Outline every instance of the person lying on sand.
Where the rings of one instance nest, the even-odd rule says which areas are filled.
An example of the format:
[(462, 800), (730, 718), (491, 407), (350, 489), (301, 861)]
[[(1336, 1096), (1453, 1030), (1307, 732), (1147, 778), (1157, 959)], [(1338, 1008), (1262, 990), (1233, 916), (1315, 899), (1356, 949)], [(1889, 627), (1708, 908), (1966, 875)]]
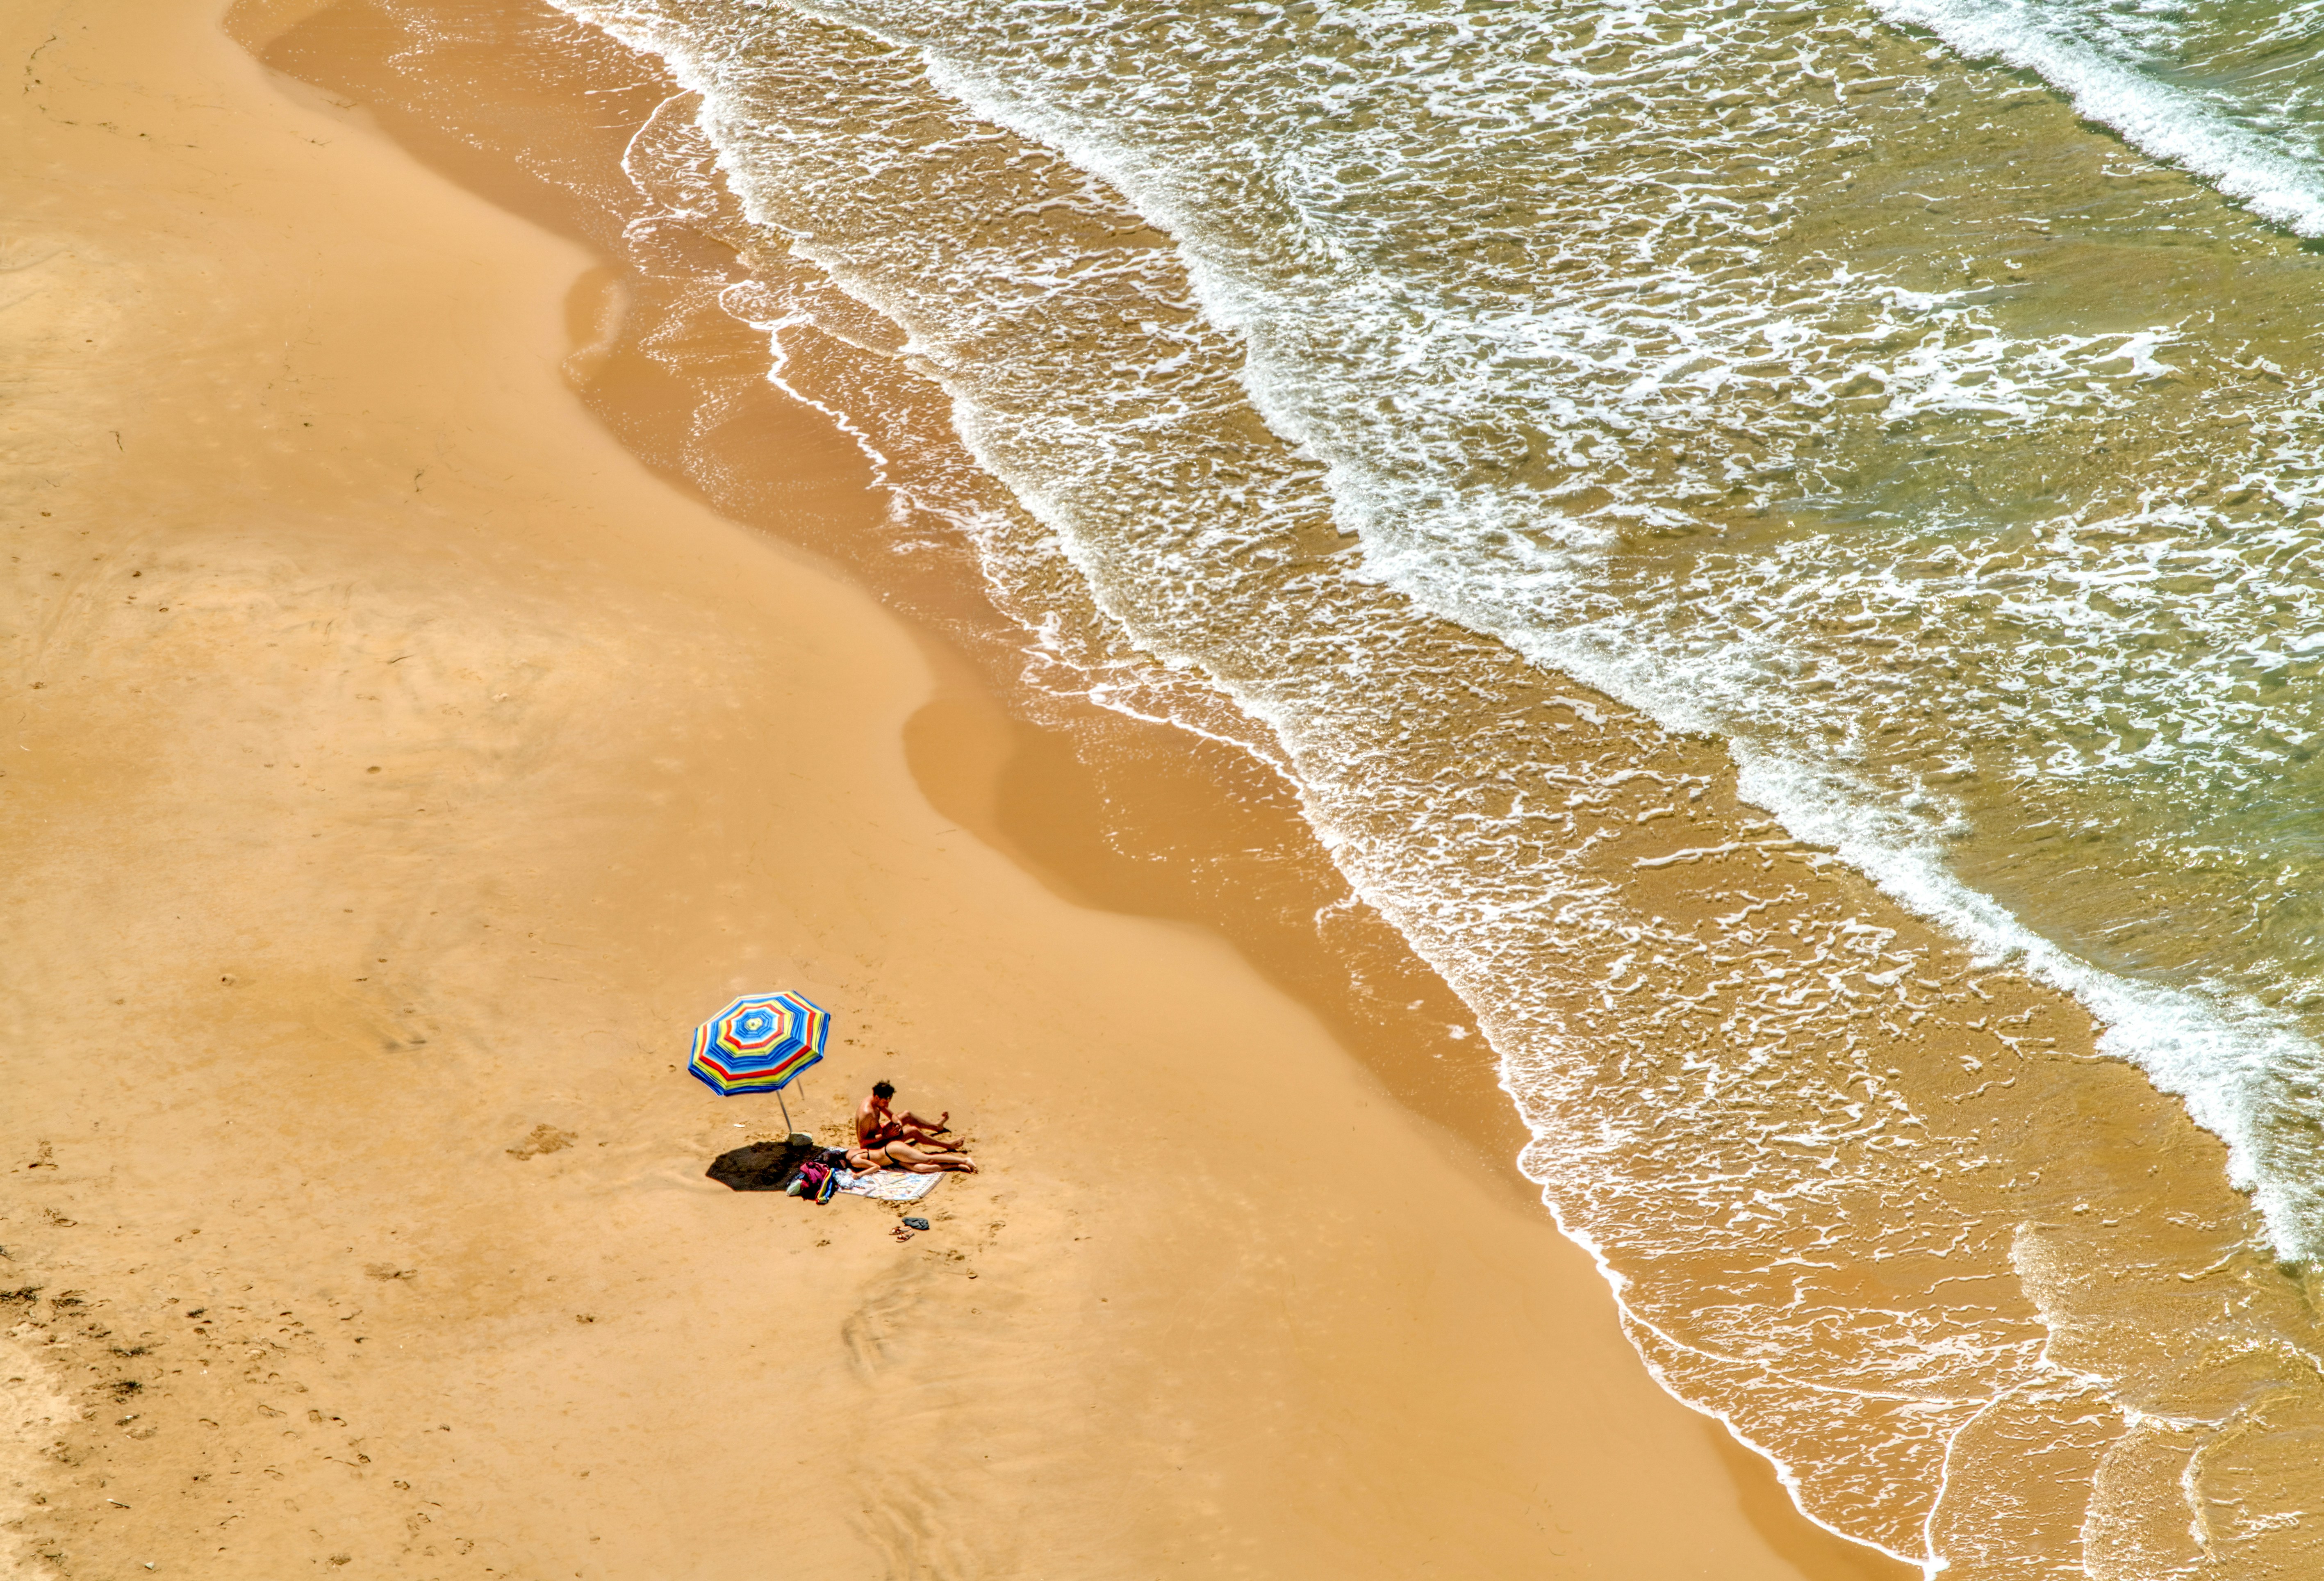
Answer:
[(931, 1151), (898, 1140), (873, 1148), (849, 1149), (846, 1153), (847, 1167), (857, 1174), (891, 1169), (918, 1175), (946, 1171), (976, 1172), (974, 1162), (964, 1153)]
[(883, 1080), (875, 1084), (869, 1097), (860, 1105), (855, 1123), (859, 1147), (874, 1148), (895, 1140), (925, 1147), (958, 1151), (952, 1143), (938, 1139), (948, 1130), (948, 1110), (934, 1123), (908, 1112), (899, 1115), (893, 1114), (890, 1105), (895, 1091), (892, 1084)]

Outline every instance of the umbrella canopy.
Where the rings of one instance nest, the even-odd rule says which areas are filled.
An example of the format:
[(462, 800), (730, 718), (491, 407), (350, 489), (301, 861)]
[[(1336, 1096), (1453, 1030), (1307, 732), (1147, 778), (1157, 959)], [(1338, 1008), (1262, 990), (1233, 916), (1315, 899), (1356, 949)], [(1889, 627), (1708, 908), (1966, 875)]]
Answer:
[(783, 992), (739, 997), (694, 1032), (688, 1068), (691, 1073), (723, 1096), (779, 1090), (822, 1058), (829, 1030), (828, 1013), (797, 993)]

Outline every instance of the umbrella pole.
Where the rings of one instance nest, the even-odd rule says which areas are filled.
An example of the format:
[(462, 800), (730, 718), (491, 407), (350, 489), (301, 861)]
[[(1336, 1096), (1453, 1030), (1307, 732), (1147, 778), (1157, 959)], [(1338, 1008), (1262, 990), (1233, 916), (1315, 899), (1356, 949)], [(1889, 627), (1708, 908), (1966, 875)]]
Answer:
[(788, 1112), (787, 1103), (783, 1099), (781, 1090), (778, 1087), (777, 1092), (778, 1099), (786, 1121), (787, 1133), (796, 1133), (796, 1126), (791, 1121)]

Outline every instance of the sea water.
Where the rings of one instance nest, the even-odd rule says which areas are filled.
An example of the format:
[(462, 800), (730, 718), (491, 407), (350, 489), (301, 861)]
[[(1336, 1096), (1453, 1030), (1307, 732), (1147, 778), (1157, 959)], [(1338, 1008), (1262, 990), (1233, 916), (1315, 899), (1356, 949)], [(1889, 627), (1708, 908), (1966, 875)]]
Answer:
[[(1722, 1034), (1674, 1065), (1614, 1073), (1559, 1003), (1596, 995), (1620, 1026), (1660, 1027), (1648, 963), (1702, 948), (1699, 933), (1641, 913), (1575, 855), (1576, 809), (1613, 792), (1544, 750), (1569, 676), (1728, 754), (1748, 799), (1979, 949), (2080, 998), (2130, 1059), (2224, 1141), (2276, 1255), (2297, 1265), (2324, 1252), (2324, 998), (2314, 887), (2324, 845), (2324, 6), (1895, 0), (1884, 5), (1109, 3), (1105, 0), (567, 0), (567, 9), (664, 58), (685, 87), (632, 146), (632, 174), (680, 222), (731, 187), (767, 244), (813, 267), (732, 289), (727, 310), (765, 328), (777, 380), (813, 332), (873, 346), (946, 392), (959, 439), (1017, 504), (957, 512), (1053, 684), (1240, 742), (1288, 775), (1341, 867), (1475, 1006), (1539, 1143), (1526, 1160), (1568, 1230), (1600, 1252), (1664, 1381), (1775, 1458), (1812, 1515), (1908, 1558), (1990, 1575), (2264, 1574), (2229, 1538), (2299, 1530), (2324, 1488), (2239, 1492), (2225, 1536), (2120, 1535), (2200, 1479), (2201, 1447), (2107, 1460), (2070, 1550), (2008, 1534), (2006, 1465), (1969, 1449), (2003, 1397), (2052, 1401), (2043, 1433), (2067, 1438), (2086, 1397), (2142, 1433), (2221, 1443), (2247, 1406), (2164, 1409), (2072, 1343), (2025, 1232), (2000, 1251), (2042, 1318), (1827, 1309), (1784, 1293), (1763, 1218), (1823, 1247), (1881, 1244), (1870, 1214), (1941, 1241), (1976, 1218), (1916, 1183), (1982, 1160), (1846, 1063), (1821, 1076), (1784, 1050), (1833, 1036), (1840, 988), (1733, 987)], [(1886, 990), (1904, 981), (1877, 931), (1840, 918), (1810, 944), (1831, 971)], [(2324, 1377), (2324, 1364), (2251, 1319), (2204, 1386), (2255, 1362)], [(1732, 1249), (1731, 1286), (1654, 1273), (1707, 1246)], [(840, 414), (900, 481), (910, 459), (862, 411)], [(1850, 1326), (1846, 1366), (1811, 1359), (1836, 1320)], [(1653, 794), (1681, 807), (1702, 784), (1671, 771)], [(1717, 924), (1738, 950), (1756, 941), (1741, 912)]]

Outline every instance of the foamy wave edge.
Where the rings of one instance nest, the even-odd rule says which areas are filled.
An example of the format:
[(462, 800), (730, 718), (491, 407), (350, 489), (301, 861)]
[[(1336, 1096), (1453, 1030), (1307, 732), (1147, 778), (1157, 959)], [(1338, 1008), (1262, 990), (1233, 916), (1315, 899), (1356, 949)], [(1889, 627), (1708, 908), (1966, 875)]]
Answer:
[[(1955, 878), (1930, 846), (1893, 838), (1888, 816), (1867, 800), (1851, 797), (1831, 772), (1729, 736), (1723, 739), (1738, 768), (1738, 795), (1773, 814), (1792, 838), (1829, 849), (1904, 908), (1970, 946), (1987, 964), (2009, 966), (2075, 999), (2103, 1025), (2098, 1051), (2138, 1067), (2158, 1088), (2179, 1098), (2194, 1122), (2227, 1144), (2230, 1182), (2252, 1197), (2280, 1259), (2311, 1258), (2324, 1244), (2324, 1201), (2269, 1171), (2257, 1121), (2282, 1071), (2314, 1066), (2320, 1050), (2284, 1016), (2254, 999), (2138, 982), (2093, 966), (2033, 930), (2003, 904)], [(1563, 670), (1668, 725), (1689, 729), (1684, 703), (1637, 686), (1615, 666), (1591, 663), (1584, 654), (1545, 654), (1519, 633), (1494, 633), (1536, 661)]]
[(2324, 236), (2324, 180), (2264, 136), (2236, 125), (2200, 104), (2191, 95), (2150, 78), (2080, 41), (2060, 37), (2031, 23), (2024, 7), (1978, 5), (1975, 0), (1871, 0), (1873, 11), (1893, 24), (1924, 29), (1966, 59), (1996, 60), (2037, 75), (2067, 95), (2080, 115), (2116, 130), (2145, 153), (2181, 166), (2304, 238)]
[[(1775, 816), (1793, 837), (1831, 849), (1890, 897), (1985, 954), (2073, 997), (2105, 1025), (2101, 1051), (2136, 1065), (2228, 1147), (2230, 1180), (2255, 1198), (2277, 1255), (2290, 1259), (2324, 1252), (2324, 1197), (2269, 1174), (2255, 1122), (2273, 1070), (2315, 1064), (2321, 1051), (2279, 1014), (2256, 1002), (2136, 982), (2089, 965), (2040, 936), (1998, 902), (1960, 883), (1928, 847), (1883, 837), (1886, 818), (1870, 803), (1850, 797), (1828, 770), (1756, 750), (1733, 735), (1721, 733), (1737, 763), (1740, 793)], [(1242, 381), (1254, 405), (1285, 439), (1321, 449), (1267, 378), (1268, 340), (1250, 294), (1198, 250), (1202, 223), (1132, 151), (1106, 146), (1000, 85), (982, 81), (900, 38), (807, 0), (794, 8), (920, 56), (936, 88), (982, 118), (1055, 151), (1111, 185), (1148, 220), (1177, 239), (1193, 291), (1207, 314), (1251, 348)], [(1535, 662), (1592, 686), (1674, 730), (1705, 732), (1689, 698), (1661, 695), (1616, 658), (1561, 649), (1539, 633), (1511, 629), (1422, 568), (1375, 552), (1370, 569), (1424, 610), (1506, 643)], [(1418, 920), (1352, 873), (1350, 879), (1489, 1018), (1464, 962), (1443, 959)], [(715, 84), (669, 40), (630, 28), (627, 42), (664, 60), (683, 86), (704, 96), (703, 129), (715, 145)], [(1326, 455), (1335, 511), (1351, 524), (1365, 513), (1350, 501), (1362, 491), (1360, 461)], [(2005, 19), (1990, 18), (1946, 42), (1965, 51), (2000, 53)], [(989, 449), (964, 432), (970, 449), (1047, 524), (1063, 528), (1051, 502), (1031, 497), (990, 463)], [(1968, 9), (1906, 0), (1891, 7), (1895, 17), (1945, 33), (1919, 17)], [(1256, 700), (1221, 687), (1240, 707), (1280, 735), (1286, 724)], [(2054, 48), (2078, 69), (2128, 74), (2083, 51)], [(1303, 796), (1329, 849), (1343, 844)], [(2306, 199), (2319, 234), (2324, 234), (2324, 194)], [(2225, 143), (2249, 141), (2232, 129), (2209, 128)], [(576, 7), (574, 14), (597, 26), (605, 21)]]
[[(2092, 966), (2039, 937), (1999, 903), (1951, 878), (1933, 852), (1880, 838), (1877, 809), (1829, 798), (1829, 776), (1728, 736), (1741, 795), (1771, 812), (1794, 838), (1830, 848), (1896, 901), (2003, 964), (2074, 997), (2106, 1026), (2100, 1049), (2139, 1067), (2229, 1148), (2231, 1179), (2254, 1196), (2279, 1256), (2301, 1256), (2303, 1242), (2295, 1193), (2261, 1170), (2248, 1109), (2236, 1106), (2264, 1079), (2271, 1058), (2313, 1058), (2315, 1046), (2264, 1005), (2217, 1003), (2191, 993), (2134, 982)], [(1965, 55), (2001, 58), (2065, 88), (2084, 115), (2115, 126), (2150, 153), (2187, 164), (2302, 236), (2324, 235), (2324, 190), (2286, 190), (2310, 183), (2264, 179), (2302, 173), (2241, 129), (2214, 124), (2198, 106), (2180, 106), (2197, 124), (2171, 129), (2158, 110), (2117, 120), (2104, 110), (2108, 92), (2156, 90), (2115, 63), (2053, 40), (1999, 42), (2006, 21), (1932, 4), (1882, 6), (1887, 20), (1926, 29)], [(1049, 148), (1107, 182), (1175, 239), (1204, 310), (1252, 347), (1244, 388), (1264, 417), (1289, 442), (1303, 442), (1296, 416), (1269, 396), (1244, 293), (1184, 244), (1200, 222), (1139, 177), (1140, 161), (1122, 151), (1104, 148), (995, 85), (981, 84), (902, 39), (807, 0), (783, 0), (792, 8), (921, 55), (935, 86), (982, 118)], [(1676, 731), (1702, 731), (1686, 698), (1654, 696), (1620, 665), (1576, 652), (1554, 654), (1477, 613), (1392, 573), (1385, 578), (1423, 609), (1506, 643), (1535, 662), (1593, 687)], [(1498, 1053), (1515, 1042), (1472, 969), (1430, 945), (1434, 932), (1356, 873), (1350, 881), (1471, 1003)], [(1648, 1372), (1677, 1401), (1711, 1419), (1771, 1465), (1802, 1516), (1827, 1531), (1936, 1575), (1945, 1561), (1903, 1553), (1816, 1518), (1801, 1501), (1797, 1469), (1720, 1410), (1677, 1389), (1642, 1352)], [(706, 101), (699, 123), (725, 163), (728, 153), (715, 134), (715, 84), (669, 40), (558, 0), (557, 8), (665, 61), (676, 80)], [(1589, 1231), (1569, 1222), (1540, 1176), (1529, 1170), (1559, 1231), (1590, 1256), (1627, 1321), (1634, 1322), (1623, 1277)], [(969, 449), (1047, 525), (1060, 527), (1053, 504), (1028, 496), (964, 430)], [(1550, 1140), (1527, 1112), (1504, 1052), (1501, 1082), (1537, 1142)], [(1286, 726), (1261, 704), (1214, 681), (1241, 709), (1280, 735)], [(1297, 786), (1317, 835), (1336, 855), (1345, 842)], [(1330, 473), (1336, 491), (1352, 478), (1336, 463)], [(2245, 1077), (2239, 1084), (2216, 1080), (2223, 1066)]]
[[(2137, 1067), (2157, 1088), (2178, 1098), (2194, 1122), (2226, 1144), (2230, 1183), (2252, 1198), (2277, 1258), (2301, 1262), (2324, 1255), (2324, 1189), (2271, 1167), (2263, 1121), (2292, 1076), (2324, 1066), (2324, 1050), (2286, 1015), (2248, 995), (2223, 988), (2186, 988), (2138, 981), (2096, 966), (2035, 931), (2001, 902), (1954, 877), (1932, 833), (1897, 816), (1838, 764), (1810, 762), (1738, 735), (1706, 713), (1696, 698), (1662, 684), (1646, 665), (1556, 634), (1514, 625), (1424, 549), (1400, 546), (1368, 554), (1368, 569), (1430, 613), (1503, 643), (1535, 664), (1586, 684), (1678, 733), (1717, 737), (1737, 766), (1738, 796), (1772, 814), (1792, 839), (1830, 850), (1895, 901), (1972, 948), (1985, 965), (2012, 968), (2076, 1000), (2102, 1025), (2098, 1051)], [(1335, 495), (1361, 495), (1366, 485), (1344, 464), (1333, 467)], [(1277, 415), (1255, 394), (1271, 423)]]
[[(2138, 982), (2093, 966), (2041, 936), (1999, 902), (1955, 879), (1927, 841), (1897, 838), (1886, 812), (1830, 769), (1766, 753), (1701, 717), (1693, 698), (1666, 692), (1618, 658), (1559, 643), (1547, 633), (1518, 629), (1463, 595), (1456, 581), (1387, 548), (1375, 533), (1360, 533), (1367, 485), (1361, 458), (1333, 454), (1268, 379), (1271, 341), (1257, 297), (1201, 249), (1202, 217), (1178, 200), (1167, 171), (1155, 171), (1134, 151), (1107, 144), (998, 83), (984, 81), (901, 39), (807, 0), (788, 0), (797, 9), (918, 54), (935, 88), (982, 118), (1054, 151), (1111, 185), (1147, 220), (1173, 236), (1203, 311), (1250, 347), (1241, 382), (1254, 406), (1277, 435), (1324, 460), (1335, 517), (1366, 539), (1367, 570), (1429, 613), (1503, 643), (1543, 668), (1585, 683), (1676, 732), (1719, 735), (1737, 763), (1739, 794), (1774, 815), (1793, 838), (1831, 849), (1900, 905), (1935, 924), (1997, 966), (2006, 965), (2075, 999), (2102, 1024), (2100, 1052), (2136, 1066), (2227, 1148), (2229, 1180), (2255, 1201), (2275, 1255), (2287, 1261), (2324, 1256), (2324, 1193), (2269, 1170), (2259, 1121), (2279, 1083), (2271, 1073), (2318, 1067), (2324, 1051), (2273, 1008), (2231, 992), (2209, 993)], [(1379, 886), (1349, 871), (1350, 881), (1469, 1002), (1491, 1036), (1493, 1009), (1481, 975), (1446, 957), (1443, 939)], [(1283, 738), (1289, 725), (1261, 702), (1215, 682), (1241, 708)], [(1307, 816), (1335, 856), (1347, 846), (1300, 787)], [(1510, 1077), (1512, 1038), (1491, 1038), (1504, 1062), (1504, 1083), (1531, 1129), (1534, 1125)], [(1071, 540), (1047, 502), (1028, 498), (1028, 508)], [(2324, 192), (2308, 199), (2319, 234), (2324, 234)], [(1023, 499), (1017, 482), (991, 467)]]

